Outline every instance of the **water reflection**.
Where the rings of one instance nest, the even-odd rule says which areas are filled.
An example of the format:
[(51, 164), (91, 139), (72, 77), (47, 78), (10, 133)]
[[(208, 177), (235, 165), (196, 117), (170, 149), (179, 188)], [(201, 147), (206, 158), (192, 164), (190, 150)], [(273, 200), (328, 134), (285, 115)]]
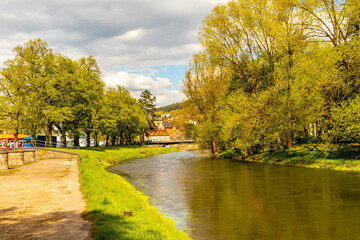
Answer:
[(149, 201), (164, 215), (174, 220), (177, 228), (186, 232), (194, 239), (343, 239), (360, 239), (360, 174), (330, 171), (258, 164), (221, 159), (217, 160), (211, 159), (206, 155), (193, 152), (178, 152), (154, 156), (148, 158), (128, 161), (113, 167), (109, 170), (124, 177), (136, 188), (149, 197)]

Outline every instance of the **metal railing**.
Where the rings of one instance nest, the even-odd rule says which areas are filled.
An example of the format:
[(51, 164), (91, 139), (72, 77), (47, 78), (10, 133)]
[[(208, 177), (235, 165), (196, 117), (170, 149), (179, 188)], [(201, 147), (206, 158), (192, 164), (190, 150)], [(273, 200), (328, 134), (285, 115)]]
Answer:
[(24, 148), (33, 147), (40, 148), (53, 149), (66, 150), (68, 153), (69, 149), (77, 150), (77, 154), (79, 151), (80, 147), (77, 147), (73, 146), (73, 143), (69, 141), (64, 145), (60, 142), (59, 141), (55, 142), (49, 142), (41, 140), (38, 140), (34, 141), (34, 146), (32, 146), (31, 140), (23, 140), (23, 143), (17, 146), (19, 147), (16, 148)]

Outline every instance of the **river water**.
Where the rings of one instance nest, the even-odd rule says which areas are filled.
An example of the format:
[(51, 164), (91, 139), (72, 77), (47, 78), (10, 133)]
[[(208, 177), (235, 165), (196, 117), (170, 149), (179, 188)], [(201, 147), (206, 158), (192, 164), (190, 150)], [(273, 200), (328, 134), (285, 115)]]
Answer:
[(187, 232), (192, 239), (218, 240), (238, 239), (360, 239), (360, 174), (354, 173), (281, 166), (264, 164), (249, 163), (226, 159), (211, 159), (209, 155), (190, 151), (151, 156), (147, 158), (137, 159), (124, 162), (110, 168), (109, 171), (121, 175), (137, 189), (149, 197), (150, 204), (154, 206), (165, 216), (175, 221), (175, 228)]

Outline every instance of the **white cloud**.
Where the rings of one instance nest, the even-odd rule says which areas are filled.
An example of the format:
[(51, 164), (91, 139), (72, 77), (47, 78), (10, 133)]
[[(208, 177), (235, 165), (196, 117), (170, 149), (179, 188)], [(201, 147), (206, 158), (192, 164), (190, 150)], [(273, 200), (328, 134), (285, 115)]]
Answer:
[(137, 41), (142, 39), (145, 35), (145, 30), (140, 28), (140, 29), (131, 30), (122, 35), (118, 37), (115, 38), (117, 38), (116, 40), (121, 42), (122, 41)]
[(158, 107), (163, 106), (169, 105), (169, 104), (182, 101), (184, 98), (184, 96), (182, 92), (178, 90), (166, 90), (161, 94), (157, 95), (157, 105)]
[[(48, 41), (49, 46), (62, 53), (75, 52), (86, 55), (93, 55), (98, 59), (101, 66), (107, 69), (113, 68), (113, 66), (122, 67), (187, 64), (192, 54), (197, 51), (197, 32), (203, 18), (218, 3), (225, 2), (225, 0), (199, 0), (195, 1), (189, 0), (160, 0), (148, 1), (144, 0), (102, 1), (96, 1), (64, 0), (59, 2), (40, 0), (29, 1), (21, 0), (2, 0), (0, 4), (0, 30), (2, 34), (1, 40), (5, 40), (10, 43), (11, 49), (17, 45), (30, 39), (40, 37)], [(8, 44), (0, 45), (0, 53), (8, 51)]]
[[(164, 80), (156, 77), (157, 71), (150, 72), (146, 70), (153, 66), (179, 65), (188, 63), (192, 55), (200, 50), (197, 39), (197, 33), (202, 20), (216, 4), (228, 2), (225, 0), (155, 0), (151, 1), (145, 0), (109, 0), (105, 1), (93, 0), (65, 0), (59, 1), (37, 0), (30, 1), (26, 0), (0, 0), (0, 65), (5, 60), (13, 57), (12, 49), (17, 45), (21, 44), (30, 39), (41, 38), (46, 41), (51, 49), (72, 58), (78, 58), (84, 56), (92, 55), (96, 58), (104, 76), (109, 76), (120, 69), (130, 72), (135, 72), (130, 69), (144, 69), (144, 71), (135, 71), (144, 75), (136, 77), (136, 82), (125, 82), (132, 88), (152, 87), (153, 91), (159, 91), (159, 101), (163, 101), (161, 96), (167, 96), (172, 99), (175, 94), (183, 95), (179, 93), (169, 91), (170, 87), (164, 88), (168, 83)], [(167, 91), (156, 90), (156, 86)], [(150, 76), (150, 80), (144, 78)], [(142, 81), (140, 85), (137, 81)]]
[(122, 71), (122, 72), (107, 74), (104, 79), (106, 86), (110, 87), (114, 87), (118, 85), (122, 86), (129, 90), (133, 97), (138, 98), (143, 90), (149, 90), (153, 96), (156, 96), (156, 106), (162, 106), (167, 105), (182, 100), (183, 94), (179, 90), (175, 90), (171, 89), (172, 85), (169, 78), (164, 78), (158, 77), (152, 78), (152, 77), (139, 74), (131, 74)]

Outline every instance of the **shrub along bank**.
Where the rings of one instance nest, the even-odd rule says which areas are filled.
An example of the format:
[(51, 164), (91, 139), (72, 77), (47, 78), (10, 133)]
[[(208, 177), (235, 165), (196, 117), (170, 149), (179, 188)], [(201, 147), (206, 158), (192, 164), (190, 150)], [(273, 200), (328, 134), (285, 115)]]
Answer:
[[(86, 209), (84, 217), (94, 222), (92, 233), (93, 239), (127, 239), (131, 240), (162, 239), (189, 239), (185, 233), (180, 231), (175, 228), (171, 219), (164, 217), (152, 206), (147, 202), (148, 198), (134, 188), (120, 176), (106, 171), (106, 168), (110, 166), (126, 160), (144, 157), (152, 155), (177, 151), (177, 148), (147, 147), (122, 147), (120, 148), (94, 148), (87, 150), (80, 150), (79, 154), (81, 159), (79, 163), (81, 190), (86, 200)], [(133, 211), (133, 216), (124, 216), (122, 212), (129, 212)]]
[(245, 161), (258, 162), (282, 165), (298, 166), (310, 168), (315, 168), (330, 169), (346, 171), (360, 171), (360, 146), (355, 144), (349, 145), (321, 145), (310, 144), (306, 145), (297, 145), (290, 149), (266, 152), (261, 154), (254, 155), (241, 160)]

